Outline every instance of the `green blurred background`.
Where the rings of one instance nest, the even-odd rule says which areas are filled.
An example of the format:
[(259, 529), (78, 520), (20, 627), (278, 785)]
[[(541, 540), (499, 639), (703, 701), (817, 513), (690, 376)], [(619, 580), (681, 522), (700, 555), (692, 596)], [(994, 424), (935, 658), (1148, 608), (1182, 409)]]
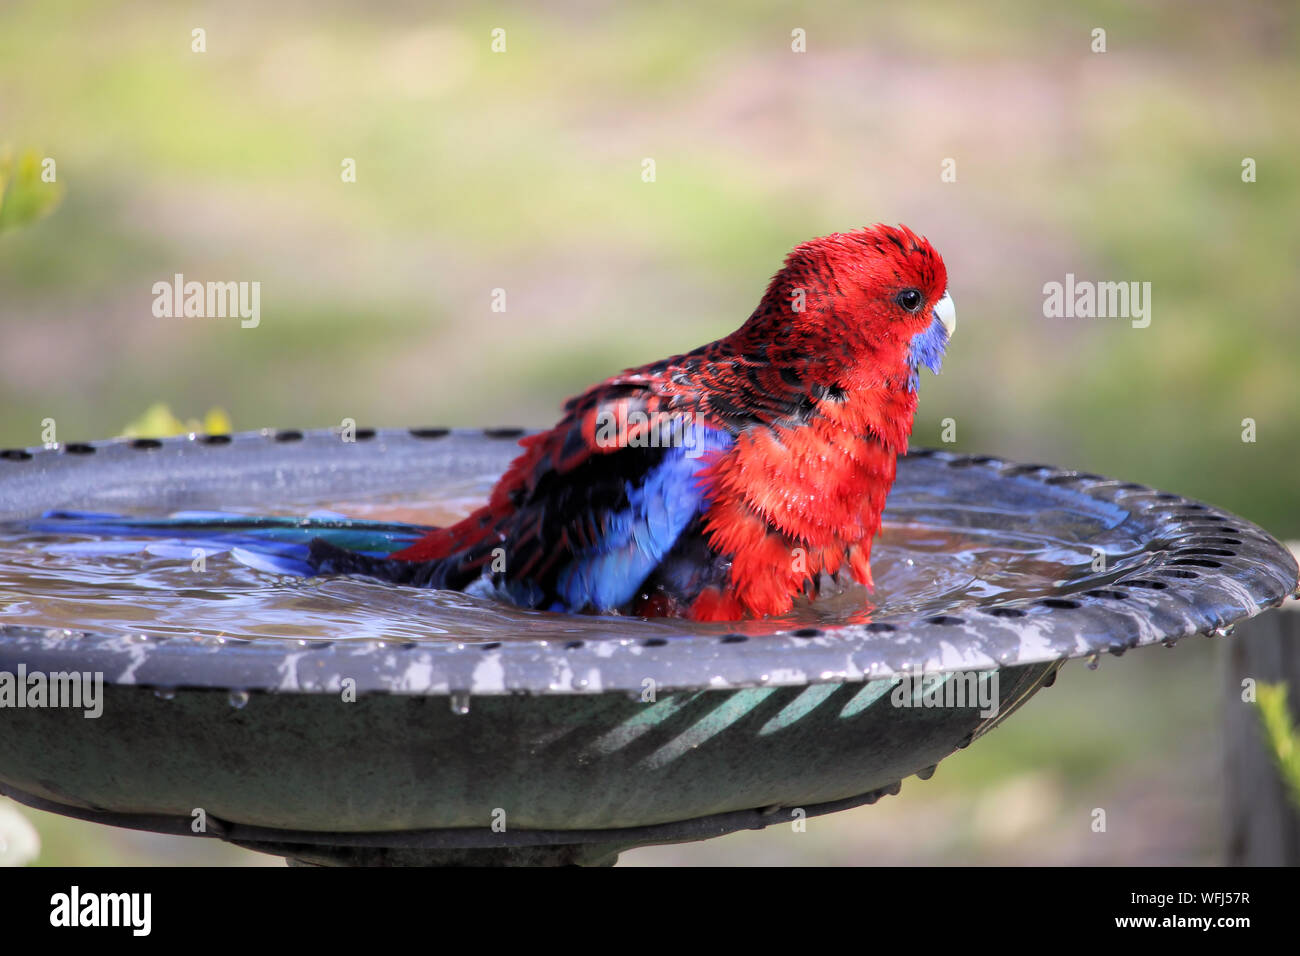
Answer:
[[(159, 399), (185, 418), (220, 405), (240, 430), (264, 426), (549, 424), (563, 398), (618, 369), (691, 348), (740, 324), (789, 247), (809, 237), (879, 221), (903, 222), (929, 237), (945, 258), (961, 322), (941, 378), (925, 377), (914, 442), (938, 445), (942, 419), (957, 420), (957, 448), (1098, 471), (1205, 499), (1243, 514), (1282, 537), (1300, 537), (1295, 485), (1300, 449), (1295, 307), (1300, 298), (1300, 18), (1295, 4), (1081, 3), (1057, 10), (1035, 3), (625, 5), (344, 3), (53, 2), (0, 5), (0, 144), (55, 159), (63, 201), (46, 219), (0, 236), (0, 447), (39, 444), (42, 419), (54, 418), (62, 441), (109, 437)], [(1074, 665), (1020, 717), (881, 805), (810, 823), (808, 834), (761, 833), (626, 854), (625, 862), (1212, 862), (1220, 856), (1213, 645), (1200, 641), (1108, 661), (1096, 675)], [(138, 836), (23, 811), (42, 831), (42, 863), (259, 861), (257, 856), (207, 842)], [(261, 282), (261, 326), (242, 330), (237, 319), (154, 318), (152, 284), (179, 271), (189, 279)], [(1152, 323), (1043, 317), (1043, 283), (1077, 278), (1152, 283)], [(1109, 835), (1089, 832), (1089, 809), (1116, 806)], [(506, 29), (506, 53), (490, 52), (492, 28)], [(494, 288), (507, 290), (507, 312), (490, 311)], [(807, 53), (791, 52), (793, 29), (806, 30)], [(1243, 158), (1256, 160), (1258, 182), (1242, 182)], [(206, 53), (191, 52), (193, 28), (206, 30)], [(1105, 29), (1107, 53), (1092, 52), (1093, 28)], [(356, 159), (356, 183), (341, 181), (343, 159)], [(1257, 442), (1242, 442), (1242, 419), (1256, 422)], [(656, 182), (641, 180), (645, 157), (656, 160)], [(940, 181), (946, 158), (955, 160), (956, 182)]]

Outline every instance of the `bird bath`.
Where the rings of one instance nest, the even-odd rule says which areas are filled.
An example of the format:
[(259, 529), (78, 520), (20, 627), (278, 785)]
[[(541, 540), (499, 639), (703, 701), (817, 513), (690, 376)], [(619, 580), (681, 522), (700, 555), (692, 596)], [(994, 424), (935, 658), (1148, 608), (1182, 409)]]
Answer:
[(1205, 504), (1095, 475), (922, 449), (901, 460), (875, 555), (877, 594), (847, 588), (778, 619), (716, 625), (514, 611), (460, 595), (417, 591), (353, 579), (278, 581), (212, 566), (213, 579), (172, 557), (73, 580), (10, 524), (63, 508), (154, 514), (195, 509), (337, 508), (391, 516), (394, 501), (426, 500), (432, 488), (482, 495), (516, 452), (517, 431), (362, 430), (347, 442), (336, 432), (287, 431), (96, 443), (0, 453), (0, 674), (102, 673), (102, 713), (91, 720), (72, 707), (12, 707), (0, 715), (0, 791), (29, 806), (114, 825), (221, 839), (309, 863), (601, 863), (629, 847), (710, 837), (870, 803), (986, 732), (1053, 680), (1062, 662), (1219, 631), (1280, 602), (1297, 588), (1297, 565), (1286, 550), (1258, 527)]

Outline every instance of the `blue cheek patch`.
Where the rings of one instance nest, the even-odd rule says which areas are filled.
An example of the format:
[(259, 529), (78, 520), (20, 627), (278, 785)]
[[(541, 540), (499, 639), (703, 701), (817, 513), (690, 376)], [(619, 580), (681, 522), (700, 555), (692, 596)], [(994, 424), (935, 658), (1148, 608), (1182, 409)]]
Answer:
[(948, 340), (948, 331), (936, 316), (930, 326), (925, 330), (913, 336), (909, 348), (908, 360), (911, 370), (908, 384), (909, 390), (916, 391), (919, 386), (919, 368), (924, 366), (937, 375), (940, 371), (943, 357)]

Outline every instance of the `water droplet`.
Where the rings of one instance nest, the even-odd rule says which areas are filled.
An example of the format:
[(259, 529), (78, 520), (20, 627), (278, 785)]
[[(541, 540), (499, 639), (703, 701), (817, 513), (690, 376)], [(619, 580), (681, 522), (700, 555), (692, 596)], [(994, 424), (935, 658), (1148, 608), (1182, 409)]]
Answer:
[(450, 698), (450, 708), (453, 714), (460, 715), (467, 715), (470, 711), (470, 694), (466, 691), (456, 691), (451, 693)]
[(240, 690), (230, 691), (228, 699), (229, 705), (236, 709), (243, 709), (249, 702), (250, 696), (247, 691)]
[(1219, 637), (1228, 637), (1232, 635), (1235, 629), (1235, 625), (1228, 625), (1215, 628), (1211, 631), (1212, 636)]
[(154, 696), (159, 699), (164, 700), (172, 700), (176, 697), (176, 692), (174, 688), (159, 688), (154, 690)]
[(933, 777), (938, 765), (932, 765), (917, 772), (916, 775), (920, 780), (927, 780)]
[(1087, 668), (1090, 670), (1097, 670), (1099, 666), (1099, 654), (1094, 653), (1087, 658)]

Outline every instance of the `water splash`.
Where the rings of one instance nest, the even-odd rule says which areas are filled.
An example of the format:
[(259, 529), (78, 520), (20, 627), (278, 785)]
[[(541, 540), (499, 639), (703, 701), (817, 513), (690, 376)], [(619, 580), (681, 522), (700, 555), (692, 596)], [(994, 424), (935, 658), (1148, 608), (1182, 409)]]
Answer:
[[(239, 639), (414, 641), (478, 643), (527, 639), (566, 643), (609, 636), (610, 619), (523, 610), (458, 593), (399, 587), (360, 578), (289, 578), (245, 567), (227, 555), (211, 556), (200, 571), (188, 559), (145, 551), (92, 555), (50, 548), (88, 539), (0, 529), (0, 623), (37, 626), (62, 635), (83, 631), (157, 638), (182, 637), (212, 646)], [(618, 618), (616, 627), (631, 643), (688, 632), (720, 636), (735, 632), (755, 637), (775, 630), (859, 623), (883, 613), (939, 614), (957, 607), (1054, 596), (1098, 586), (1091, 565), (1095, 547), (1111, 555), (1105, 575), (1112, 578), (1144, 560), (1143, 544), (1123, 522), (1112, 526), (1092, 514), (1031, 512), (997, 500), (976, 506), (953, 501), (941, 488), (897, 487), (891, 496), (882, 532), (873, 545), (874, 596), (856, 585), (825, 580), (820, 599), (800, 601), (789, 615), (764, 621), (724, 624)], [(470, 512), (490, 487), (490, 476), (423, 500), (390, 497), (345, 501), (283, 500), (244, 512), (299, 515), (323, 508), (366, 519), (447, 522)]]

